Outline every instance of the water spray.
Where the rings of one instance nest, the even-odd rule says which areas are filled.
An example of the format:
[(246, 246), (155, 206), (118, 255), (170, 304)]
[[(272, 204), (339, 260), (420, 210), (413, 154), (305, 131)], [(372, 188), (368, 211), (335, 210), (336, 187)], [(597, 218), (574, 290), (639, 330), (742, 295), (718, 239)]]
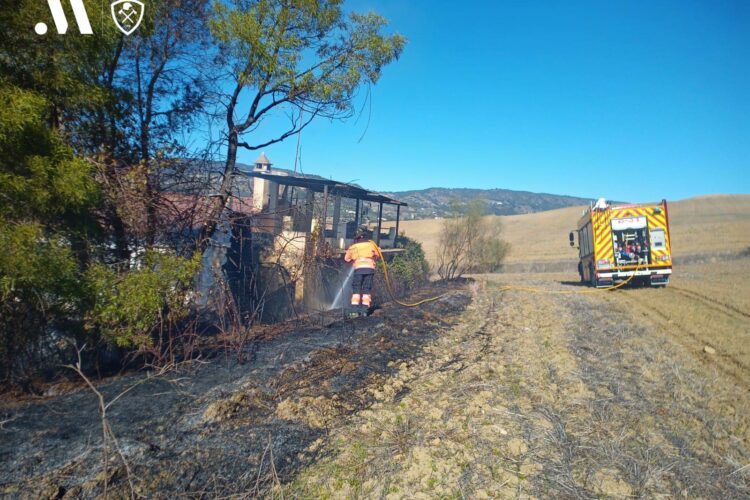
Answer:
[(341, 302), (344, 297), (344, 291), (350, 289), (354, 273), (354, 269), (353, 266), (349, 266), (348, 265), (349, 269), (343, 282), (329, 309), (330, 310), (336, 309), (345, 307)]

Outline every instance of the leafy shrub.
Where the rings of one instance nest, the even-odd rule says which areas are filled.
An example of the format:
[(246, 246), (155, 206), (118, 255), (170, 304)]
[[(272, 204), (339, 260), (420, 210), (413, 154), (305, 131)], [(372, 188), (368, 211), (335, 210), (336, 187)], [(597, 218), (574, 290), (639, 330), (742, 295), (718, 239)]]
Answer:
[(13, 383), (17, 378), (25, 378), (38, 364), (37, 355), (41, 352), (40, 344), (55, 321), (75, 315), (82, 292), (77, 282), (78, 273), (76, 263), (64, 239), (56, 236), (45, 236), (41, 225), (30, 223), (8, 223), (0, 220), (0, 319), (0, 367), (3, 379)]
[[(405, 236), (399, 236), (396, 244), (396, 248), (404, 248), (403, 252), (396, 254), (388, 264), (388, 270), (394, 294), (398, 296), (402, 296), (424, 285), (429, 280), (429, 265), (426, 259), (421, 244), (414, 240)], [(376, 284), (376, 293), (382, 297), (388, 297), (383, 280), (383, 266), (379, 261), (379, 277)]]
[(510, 244), (499, 238), (502, 228), (499, 219), (492, 219), (490, 220), (484, 219), (482, 231), (478, 238), (473, 243), (471, 249), (471, 261), (466, 272), (479, 273), (492, 273), (500, 271), (506, 256), (510, 248)]
[(80, 282), (81, 256), (85, 251), (84, 237), (93, 233), (91, 209), (98, 197), (98, 191), (91, 175), (92, 169), (88, 162), (76, 157), (61, 135), (49, 127), (45, 119), (51, 106), (40, 94), (12, 86), (0, 79), (0, 250), (0, 375), (3, 380), (13, 383), (30, 377), (42, 363), (43, 353), (61, 338), (53, 332), (63, 330), (70, 335), (80, 328), (80, 308), (84, 290)]
[(182, 258), (171, 253), (152, 251), (147, 252), (141, 267), (120, 275), (106, 266), (99, 264), (93, 265), (87, 273), (87, 282), (94, 302), (86, 318), (90, 327), (95, 327), (109, 344), (151, 353), (158, 357), (161, 353), (156, 350), (166, 338), (168, 344), (178, 334), (182, 321), (189, 315), (193, 280), (201, 263), (199, 252), (189, 259)]

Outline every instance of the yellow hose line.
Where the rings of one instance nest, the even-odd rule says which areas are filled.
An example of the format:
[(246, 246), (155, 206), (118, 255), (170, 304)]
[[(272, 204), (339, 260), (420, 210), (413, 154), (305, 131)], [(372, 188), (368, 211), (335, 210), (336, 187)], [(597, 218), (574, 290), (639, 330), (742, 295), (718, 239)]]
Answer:
[[(585, 290), (546, 290), (529, 287), (508, 285), (498, 291), (525, 291), (530, 293), (549, 294), (589, 294), (608, 291), (617, 289), (626, 285), (636, 276), (636, 272), (643, 266), (639, 263), (634, 270), (632, 275), (625, 280), (614, 285), (604, 288), (596, 288)], [(448, 292), (414, 303), (405, 303), (397, 299), (393, 291), (387, 263), (380, 248), (374, 241), (369, 240), (375, 247), (383, 265), (384, 271), (384, 280), (388, 291), (393, 301), (405, 307), (414, 307), (437, 300), (447, 295)]]
[(642, 264), (638, 264), (634, 270), (632, 275), (625, 280), (621, 282), (611, 286), (603, 288), (596, 288), (585, 290), (546, 290), (527, 287), (509, 285), (499, 290), (502, 291), (510, 290), (525, 291), (530, 293), (551, 294), (589, 294), (614, 290), (624, 286), (630, 282), (636, 276), (636, 272), (642, 267)]
[(384, 271), (384, 280), (386, 284), (386, 287), (392, 300), (398, 304), (405, 307), (416, 307), (420, 305), (438, 300), (449, 294), (447, 292), (434, 297), (428, 298), (415, 303), (406, 303), (399, 300), (395, 297), (392, 286), (387, 263), (379, 246), (374, 241), (370, 240), (370, 241), (375, 247), (383, 265)]

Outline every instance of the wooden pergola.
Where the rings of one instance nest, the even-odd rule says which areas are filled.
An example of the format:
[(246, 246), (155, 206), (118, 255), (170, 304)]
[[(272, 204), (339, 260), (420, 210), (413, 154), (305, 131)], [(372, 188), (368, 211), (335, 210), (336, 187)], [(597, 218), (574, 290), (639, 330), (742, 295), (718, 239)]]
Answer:
[[(238, 173), (244, 176), (263, 179), (281, 186), (291, 186), (304, 188), (312, 193), (322, 193), (326, 199), (330, 197), (334, 197), (333, 227), (334, 237), (336, 237), (341, 214), (341, 202), (343, 198), (353, 199), (356, 203), (354, 224), (359, 227), (363, 201), (378, 203), (378, 219), (375, 237), (376, 243), (380, 244), (383, 210), (384, 205), (396, 206), (396, 235), (398, 237), (401, 207), (409, 205), (407, 203), (394, 199), (379, 193), (367, 190), (352, 184), (326, 179), (288, 175), (279, 175), (266, 172), (248, 172), (242, 171)], [(274, 210), (276, 201), (272, 199), (269, 203), (269, 210)]]

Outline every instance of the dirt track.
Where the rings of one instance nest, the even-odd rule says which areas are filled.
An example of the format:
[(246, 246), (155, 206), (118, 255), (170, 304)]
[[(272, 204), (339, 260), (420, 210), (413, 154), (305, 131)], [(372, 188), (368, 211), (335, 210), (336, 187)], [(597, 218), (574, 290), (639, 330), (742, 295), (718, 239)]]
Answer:
[[(750, 400), (746, 378), (723, 366), (734, 365), (732, 353), (705, 354), (700, 338), (685, 337), (673, 321), (651, 313), (652, 306), (672, 303), (679, 291), (638, 289), (592, 294), (574, 293), (588, 289), (542, 274), (539, 279), (504, 275), (481, 281), (483, 286), (461, 324), (428, 348), (425, 356), (403, 366), (382, 392), (389, 395), (393, 386), (409, 392), (404, 397), (387, 397), (334, 433), (328, 457), (300, 475), (289, 490), (303, 495), (320, 495), (407, 498), (517, 496), (580, 498), (681, 497), (746, 498), (750, 493)], [(572, 293), (553, 294), (499, 291), (508, 283)], [(737, 312), (716, 304), (732, 322)], [(667, 317), (682, 312), (668, 307), (660, 312)], [(743, 329), (734, 334), (748, 335), (746, 319)], [(697, 308), (683, 299), (680, 307)]]
[[(455, 291), (438, 302), (414, 309), (387, 307), (374, 317), (324, 328), (308, 326), (278, 335), (260, 347), (253, 362), (243, 366), (216, 360), (165, 380), (149, 382), (113, 407), (112, 423), (132, 468), (137, 493), (168, 496), (181, 492), (191, 497), (260, 494), (293, 497), (377, 497), (381, 498), (490, 497), (623, 498), (655, 496), (745, 498), (750, 494), (750, 404), (747, 350), (750, 320), (740, 304), (718, 294), (707, 297), (684, 284), (663, 290), (635, 289), (589, 294), (567, 275), (483, 276), (466, 291)], [(0, 411), (7, 421), (0, 432), (0, 492), (10, 496), (97, 496), (102, 483), (98, 422), (92, 395), (82, 392)], [(120, 495), (128, 493), (123, 467), (111, 470), (111, 486)], [(501, 291), (508, 284), (536, 287), (554, 294)], [(103, 388), (112, 396), (132, 380), (112, 381)], [(704, 352), (706, 344), (716, 349), (715, 355)]]

